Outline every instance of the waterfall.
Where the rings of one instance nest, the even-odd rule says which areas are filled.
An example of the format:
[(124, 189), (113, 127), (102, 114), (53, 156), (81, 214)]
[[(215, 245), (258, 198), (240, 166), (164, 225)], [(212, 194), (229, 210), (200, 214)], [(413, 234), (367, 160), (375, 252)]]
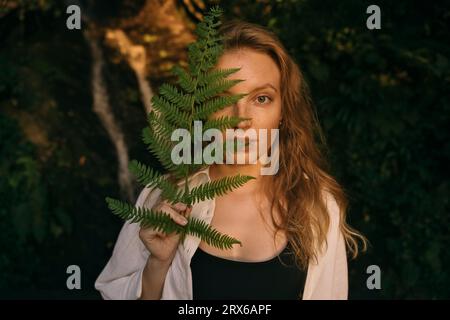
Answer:
[(148, 58), (144, 46), (134, 44), (122, 30), (118, 29), (108, 29), (106, 32), (106, 39), (118, 49), (123, 57), (125, 57), (129, 65), (134, 72), (139, 86), (139, 90), (141, 94), (141, 98), (146, 114), (148, 114), (152, 109), (151, 100), (154, 94), (150, 85), (146, 77), (147, 71), (147, 62)]
[(118, 181), (122, 195), (126, 196), (131, 203), (135, 201), (132, 177), (128, 169), (129, 158), (128, 155), (128, 150), (122, 130), (115, 120), (111, 107), (109, 103), (109, 98), (102, 72), (104, 62), (102, 51), (97, 39), (86, 28), (83, 32), (85, 38), (90, 47), (92, 59), (92, 82), (91, 82), (93, 98), (93, 111), (96, 113), (115, 147), (118, 161)]
[(136, 73), (137, 81), (138, 79), (139, 89), (141, 93), (141, 99), (144, 106), (147, 114), (152, 110), (152, 107), (151, 100), (153, 96), (153, 92), (149, 83), (145, 75), (138, 73)]

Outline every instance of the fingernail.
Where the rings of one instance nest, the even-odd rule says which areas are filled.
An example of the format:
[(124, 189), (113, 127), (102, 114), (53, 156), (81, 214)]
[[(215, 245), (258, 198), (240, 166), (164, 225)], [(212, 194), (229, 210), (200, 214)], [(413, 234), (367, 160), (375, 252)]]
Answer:
[(188, 222), (188, 220), (184, 217), (180, 217), (180, 220), (181, 224), (186, 225)]

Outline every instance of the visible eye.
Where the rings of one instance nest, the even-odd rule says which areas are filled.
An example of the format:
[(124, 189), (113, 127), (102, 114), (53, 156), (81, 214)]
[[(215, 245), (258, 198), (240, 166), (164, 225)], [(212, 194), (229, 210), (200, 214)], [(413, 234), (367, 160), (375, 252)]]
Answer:
[(265, 95), (261, 95), (256, 98), (257, 103), (262, 104), (266, 104), (272, 101), (272, 100), (269, 96)]

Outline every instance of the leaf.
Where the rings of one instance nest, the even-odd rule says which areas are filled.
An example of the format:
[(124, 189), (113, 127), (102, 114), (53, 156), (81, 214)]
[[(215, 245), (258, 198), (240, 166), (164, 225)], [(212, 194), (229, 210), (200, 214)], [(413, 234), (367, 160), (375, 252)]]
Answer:
[(138, 182), (139, 182), (145, 186), (150, 188), (158, 184), (158, 182), (162, 177), (160, 173), (145, 165), (141, 163), (136, 160), (132, 160), (129, 165), (129, 169), (133, 175), (137, 178)]
[[(155, 170), (135, 160), (130, 162), (129, 168), (141, 184), (148, 187), (155, 187), (161, 189), (161, 198), (171, 203), (181, 202), (189, 205), (205, 199), (211, 199), (241, 186), (254, 177), (238, 175), (234, 177), (229, 177), (197, 186), (189, 191), (189, 176), (205, 164), (185, 163), (175, 164), (172, 158), (172, 150), (178, 143), (170, 140), (175, 129), (183, 129), (192, 134), (194, 120), (205, 121), (205, 129), (216, 128), (220, 130), (230, 127), (234, 127), (247, 118), (231, 117), (223, 117), (216, 119), (209, 119), (213, 113), (231, 104), (235, 103), (247, 94), (225, 95), (225, 91), (244, 80), (235, 79), (231, 80), (226, 78), (240, 69), (212, 70), (223, 50), (221, 39), (216, 29), (221, 24), (217, 19), (221, 14), (221, 9), (215, 6), (198, 26), (196, 31), (199, 36), (196, 42), (189, 46), (188, 57), (188, 71), (179, 66), (175, 66), (172, 70), (173, 74), (178, 77), (177, 85), (165, 84), (161, 85), (158, 95), (153, 96), (151, 102), (155, 110), (147, 114), (148, 126), (142, 131), (142, 138), (149, 150), (169, 172), (168, 178)], [(227, 249), (241, 242), (229, 236), (221, 234), (203, 221), (191, 218), (186, 226), (181, 226), (173, 222), (168, 214), (133, 206), (111, 198), (105, 198), (111, 211), (121, 218), (133, 222), (138, 222), (143, 226), (150, 226), (165, 233), (177, 232), (181, 234), (183, 239), (187, 234), (195, 235), (207, 243), (218, 248)], [(179, 184), (180, 180), (185, 182), (182, 188)], [(173, 177), (178, 183), (173, 182)]]
[(249, 120), (252, 118), (246, 118), (231, 116), (223, 116), (218, 118), (209, 120), (204, 123), (203, 127), (203, 131), (205, 131), (211, 128), (215, 128), (221, 131), (228, 128), (232, 128), (236, 127), (239, 123), (243, 121)]
[(214, 82), (207, 85), (199, 89), (195, 92), (195, 96), (196, 100), (197, 101), (201, 103), (216, 96), (221, 93), (229, 89), (235, 85), (245, 80), (237, 79), (229, 80), (223, 79), (220, 81)]
[(211, 99), (197, 108), (195, 115), (197, 118), (202, 119), (207, 118), (211, 114), (216, 112), (226, 107), (227, 106), (232, 105), (239, 101), (243, 97), (247, 94), (239, 94), (235, 95), (221, 96)]
[(189, 195), (186, 195), (186, 199), (190, 205), (191, 204), (208, 199), (212, 199), (217, 196), (221, 196), (233, 189), (240, 187), (250, 180), (255, 179), (254, 177), (250, 176), (244, 176), (239, 174), (231, 177), (226, 177), (213, 181), (205, 183), (197, 187), (195, 187), (190, 191)]
[(151, 227), (158, 231), (168, 234), (175, 232), (182, 235), (190, 234), (200, 238), (208, 244), (223, 249), (230, 249), (235, 244), (241, 244), (241, 242), (234, 238), (226, 235), (224, 235), (213, 229), (208, 224), (201, 220), (195, 218), (189, 217), (187, 225), (182, 226), (173, 221), (169, 214), (159, 211), (155, 211), (145, 208), (134, 207), (121, 201), (107, 197), (106, 201), (110, 210), (119, 217), (132, 223), (140, 223), (141, 227), (147, 228)]

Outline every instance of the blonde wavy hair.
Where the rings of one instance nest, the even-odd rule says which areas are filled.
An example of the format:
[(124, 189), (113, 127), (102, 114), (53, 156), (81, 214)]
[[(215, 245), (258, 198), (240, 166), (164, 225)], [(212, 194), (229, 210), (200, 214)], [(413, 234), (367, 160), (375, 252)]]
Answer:
[[(290, 56), (276, 35), (269, 30), (261, 26), (238, 20), (232, 20), (223, 23), (219, 32), (223, 38), (224, 52), (239, 49), (251, 49), (267, 54), (274, 60), (278, 67), (281, 75), (282, 122), (280, 126), (279, 145), (279, 171), (272, 179), (270, 186), (266, 191), (271, 200), (272, 221), (277, 231), (284, 230), (295, 255), (297, 264), (301, 268), (306, 269), (310, 260), (317, 260), (319, 251), (326, 243), (327, 235), (330, 224), (330, 217), (327, 206), (327, 194), (334, 198), (339, 209), (339, 227), (345, 240), (346, 246), (352, 257), (356, 258), (358, 254), (360, 241), (362, 245), (362, 251), (366, 251), (367, 243), (365, 237), (349, 226), (346, 222), (347, 199), (342, 188), (334, 178), (328, 172), (328, 164), (321, 151), (319, 145), (325, 147), (324, 137), (317, 118), (309, 90), (299, 67)], [(281, 219), (274, 219), (274, 208), (280, 213)]]

